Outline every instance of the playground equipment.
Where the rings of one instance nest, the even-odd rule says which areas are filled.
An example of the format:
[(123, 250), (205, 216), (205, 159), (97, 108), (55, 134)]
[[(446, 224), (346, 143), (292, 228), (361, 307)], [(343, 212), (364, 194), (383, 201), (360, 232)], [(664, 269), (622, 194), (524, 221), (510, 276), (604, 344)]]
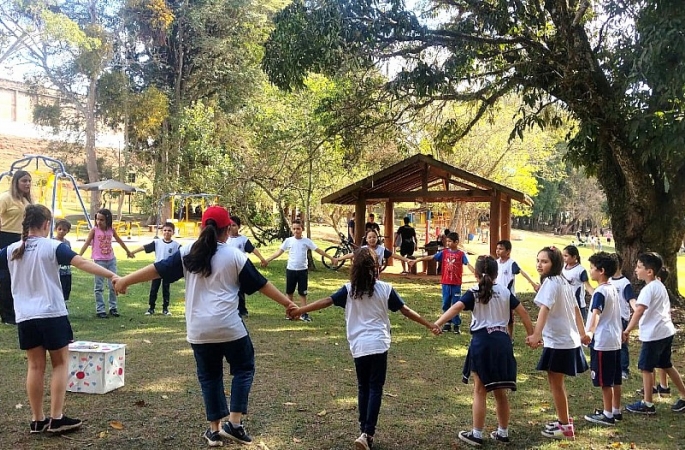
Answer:
[[(0, 181), (5, 177), (12, 177), (17, 170), (26, 170), (32, 173), (32, 179), (35, 174), (41, 186), (38, 193), (39, 204), (43, 202), (46, 198), (44, 187), (46, 188), (52, 185), (52, 191), (50, 208), (53, 213), (52, 223), (50, 229), (50, 238), (53, 234), (55, 215), (63, 216), (62, 201), (62, 186), (59, 181), (65, 180), (73, 186), (75, 193), (82, 210), (89, 229), (92, 225), (86, 207), (80, 194), (74, 177), (66, 172), (65, 168), (62, 162), (53, 158), (41, 155), (24, 154), (24, 158), (14, 161), (11, 165), (9, 170), (0, 174)], [(35, 168), (33, 172), (29, 171), (29, 166), (35, 162)], [(57, 198), (58, 194), (60, 195), (59, 204), (57, 204)], [(41, 169), (40, 165), (41, 161), (45, 167)]]
[(203, 212), (206, 208), (205, 204), (208, 198), (216, 202), (220, 196), (216, 194), (201, 193), (197, 194), (181, 193), (170, 193), (163, 196), (158, 203), (157, 220), (155, 230), (155, 237), (158, 236), (162, 214), (162, 210), (166, 202), (170, 201), (172, 216), (174, 215), (176, 200), (181, 206), (178, 213), (178, 218), (170, 220), (175, 223), (176, 231), (177, 236), (184, 235), (195, 235), (199, 228), (196, 222), (190, 220), (190, 199), (196, 198), (200, 198), (200, 208)]

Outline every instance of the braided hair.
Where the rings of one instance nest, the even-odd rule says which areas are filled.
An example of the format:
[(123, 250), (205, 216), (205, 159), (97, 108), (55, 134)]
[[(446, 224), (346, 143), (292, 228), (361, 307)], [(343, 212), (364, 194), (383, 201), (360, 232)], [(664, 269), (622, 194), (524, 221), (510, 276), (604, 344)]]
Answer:
[(12, 252), (11, 260), (20, 259), (22, 258), (25, 251), (25, 244), (31, 229), (41, 229), (46, 223), (52, 219), (52, 214), (48, 208), (39, 204), (32, 204), (26, 206), (22, 223), (22, 244)]

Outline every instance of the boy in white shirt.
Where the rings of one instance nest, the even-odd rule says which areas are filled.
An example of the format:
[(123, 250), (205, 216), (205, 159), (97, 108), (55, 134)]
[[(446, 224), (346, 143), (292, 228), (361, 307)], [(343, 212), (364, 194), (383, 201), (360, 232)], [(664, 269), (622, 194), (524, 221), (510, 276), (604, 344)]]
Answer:
[[(303, 308), (307, 304), (308, 284), (308, 266), (307, 251), (310, 250), (332, 260), (334, 259), (320, 249), (308, 238), (302, 236), (303, 230), (302, 224), (299, 220), (295, 220), (291, 227), (293, 235), (284, 241), (279, 250), (262, 262), (262, 267), (266, 267), (273, 260), (282, 255), (285, 251), (289, 251), (286, 269), (286, 294), (292, 302), (296, 287), (300, 298), (300, 303)], [(300, 316), (301, 320), (310, 322), (312, 318), (306, 313)]]
[(593, 339), (590, 344), (591, 350), (591, 373), (593, 385), (602, 388), (603, 410), (597, 410), (594, 414), (584, 415), (587, 421), (601, 425), (614, 426), (616, 420), (622, 420), (622, 416), (620, 403), (622, 379), (621, 368), (621, 345), (622, 333), (621, 312), (617, 290), (608, 281), (610, 276), (616, 272), (617, 260), (606, 252), (600, 252), (590, 256), (590, 278), (599, 283), (593, 294), (586, 333)]
[(642, 372), (644, 396), (642, 400), (626, 406), (627, 411), (641, 414), (654, 415), (656, 411), (653, 402), (654, 368), (661, 368), (667, 373), (677, 388), (681, 397), (671, 407), (673, 412), (685, 412), (685, 386), (679, 373), (673, 366), (671, 356), (673, 337), (676, 331), (671, 319), (670, 310), (671, 306), (667, 290), (657, 276), (661, 270), (665, 270), (661, 256), (653, 252), (639, 254), (635, 272), (637, 278), (647, 283), (638, 296), (633, 317), (623, 333), (623, 339), (628, 340), (631, 331), (639, 324), (639, 338), (642, 344), (638, 365), (638, 369)]
[[(624, 331), (630, 321), (631, 311), (635, 306), (636, 298), (630, 281), (622, 274), (621, 269), (623, 261), (619, 253), (614, 253), (617, 260), (617, 267), (613, 277), (609, 278), (609, 283), (615, 287), (618, 293), (621, 315), (622, 327)], [(621, 353), (621, 360), (622, 378), (627, 379), (629, 375), (630, 359), (629, 355), (628, 342), (622, 342)]]

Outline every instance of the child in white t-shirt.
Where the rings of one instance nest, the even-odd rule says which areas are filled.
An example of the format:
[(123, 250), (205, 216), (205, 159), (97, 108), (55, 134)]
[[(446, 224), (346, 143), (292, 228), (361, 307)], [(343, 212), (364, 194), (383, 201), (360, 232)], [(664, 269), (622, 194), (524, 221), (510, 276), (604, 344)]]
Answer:
[[(621, 314), (622, 328), (624, 331), (630, 321), (631, 311), (635, 306), (636, 297), (633, 290), (630, 280), (624, 276), (621, 270), (623, 262), (622, 258), (618, 253), (614, 253), (617, 260), (617, 269), (613, 277), (609, 278), (608, 282), (616, 288), (618, 295)], [(621, 359), (622, 379), (628, 379), (630, 371), (630, 360), (628, 342), (624, 341), (621, 347)]]
[(601, 425), (613, 426), (617, 420), (622, 420), (621, 406), (621, 387), (622, 383), (621, 368), (621, 340), (622, 330), (620, 301), (615, 287), (609, 283), (609, 277), (616, 272), (617, 261), (614, 256), (604, 252), (599, 252), (589, 257), (590, 267), (590, 278), (594, 281), (599, 283), (593, 294), (586, 333), (592, 338), (591, 345), (591, 373), (593, 385), (602, 388), (603, 410), (597, 410), (592, 414), (584, 415), (587, 421)]
[(564, 379), (565, 375), (574, 376), (589, 369), (580, 343), (589, 344), (589, 338), (585, 333), (583, 319), (569, 283), (562, 275), (563, 259), (561, 252), (556, 247), (545, 247), (537, 254), (537, 270), (541, 277), (541, 286), (534, 301), (540, 308), (534, 333), (526, 339), (527, 344), (533, 348), (537, 348), (542, 340), (544, 344), (543, 351), (536, 370), (546, 371), (558, 419), (548, 424), (542, 431), (542, 435), (549, 438), (575, 440), (574, 424), (569, 416), (568, 402)]
[(678, 371), (673, 366), (671, 359), (673, 337), (676, 331), (671, 318), (670, 310), (671, 306), (667, 290), (661, 281), (657, 277), (661, 270), (665, 270), (661, 256), (653, 252), (639, 254), (635, 271), (636, 277), (646, 283), (638, 296), (633, 316), (623, 333), (623, 339), (628, 340), (631, 331), (639, 325), (639, 338), (642, 343), (638, 364), (638, 369), (642, 372), (643, 384), (643, 399), (635, 403), (626, 406), (627, 411), (635, 413), (651, 415), (655, 414), (656, 410), (653, 402), (654, 368), (660, 368), (666, 372), (677, 388), (681, 397), (671, 406), (672, 412), (680, 412), (685, 411), (685, 386)]
[(428, 328), (436, 335), (441, 333), (440, 328), (429, 322), (407, 306), (390, 284), (376, 279), (375, 273), (379, 263), (375, 252), (367, 247), (355, 250), (350, 277), (350, 281), (331, 296), (302, 307), (290, 313), (292, 317), (335, 305), (344, 308), (348, 342), (354, 360), (358, 385), (358, 409), (361, 434), (355, 441), (355, 448), (368, 449), (372, 447), (379, 414), (387, 370), (388, 355), (391, 339), (388, 311), (398, 311), (408, 318)]
[[(302, 236), (303, 230), (302, 224), (299, 220), (295, 220), (291, 227), (293, 235), (285, 240), (278, 251), (262, 262), (262, 267), (266, 267), (273, 260), (288, 250), (288, 260), (286, 268), (286, 295), (292, 301), (296, 288), (300, 297), (300, 305), (305, 307), (307, 303), (308, 285), (308, 263), (307, 254), (308, 250), (314, 251), (322, 256), (333, 260), (333, 258), (320, 249), (308, 238)], [(307, 313), (300, 316), (301, 320), (309, 322), (311, 319)]]
[(589, 280), (587, 272), (581, 264), (581, 259), (577, 247), (570, 245), (564, 248), (562, 254), (564, 261), (564, 265), (562, 274), (566, 280), (570, 283), (573, 288), (574, 294), (580, 310), (584, 322), (587, 318), (587, 309), (585, 295), (586, 290), (591, 296), (593, 293), (593, 289), (588, 280)]

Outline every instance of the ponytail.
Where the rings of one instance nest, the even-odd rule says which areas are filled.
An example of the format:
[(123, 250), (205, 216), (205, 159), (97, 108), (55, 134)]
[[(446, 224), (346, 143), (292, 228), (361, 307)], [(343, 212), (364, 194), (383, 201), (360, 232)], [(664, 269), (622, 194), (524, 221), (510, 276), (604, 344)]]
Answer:
[(355, 251), (350, 274), (351, 289), (350, 294), (352, 298), (361, 298), (366, 294), (370, 296), (374, 295), (376, 279), (378, 272), (378, 261), (376, 253), (367, 247), (362, 247)]
[(218, 229), (216, 221), (212, 219), (208, 219), (197, 240), (192, 246), (189, 253), (183, 257), (183, 262), (186, 268), (189, 272), (199, 274), (204, 277), (210, 276), (212, 272), (211, 261), (218, 248), (218, 238), (228, 227)]
[(22, 223), (21, 245), (12, 251), (11, 260), (22, 259), (25, 249), (27, 238), (31, 229), (38, 229), (42, 228), (44, 224), (52, 219), (52, 214), (48, 208), (39, 204), (31, 204), (26, 206)]
[(498, 269), (497, 261), (492, 256), (479, 256), (475, 265), (475, 270), (476, 276), (479, 280), (478, 287), (479, 288), (477, 298), (479, 302), (485, 305), (489, 303), (493, 295), (493, 289), (494, 283), (497, 277)]

